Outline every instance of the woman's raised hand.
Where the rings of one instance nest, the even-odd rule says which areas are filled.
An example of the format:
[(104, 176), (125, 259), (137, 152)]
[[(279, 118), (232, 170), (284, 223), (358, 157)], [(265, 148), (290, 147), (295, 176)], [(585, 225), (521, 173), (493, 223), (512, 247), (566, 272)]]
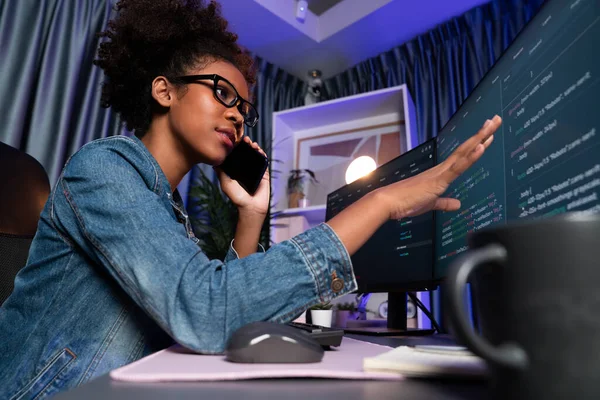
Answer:
[(436, 166), (413, 177), (382, 187), (367, 194), (331, 219), (327, 223), (336, 233), (351, 256), (355, 252), (389, 219), (399, 219), (420, 214), (432, 210), (457, 210), (460, 206), (460, 200), (441, 197), (452, 181), (477, 161), (492, 142), (494, 133), (501, 124), (501, 118), (496, 116), (492, 120), (488, 120), (476, 134), (460, 146), (444, 161)]
[(439, 210), (452, 211), (460, 208), (460, 201), (452, 198), (441, 197), (451, 183), (482, 156), (485, 150), (493, 141), (493, 135), (502, 123), (500, 116), (496, 116), (492, 119), (486, 121), (481, 129), (473, 136), (461, 145), (445, 160), (436, 166), (410, 178), (380, 188), (378, 196), (385, 206), (389, 207), (389, 219), (400, 219), (404, 217), (416, 215), (432, 210)]

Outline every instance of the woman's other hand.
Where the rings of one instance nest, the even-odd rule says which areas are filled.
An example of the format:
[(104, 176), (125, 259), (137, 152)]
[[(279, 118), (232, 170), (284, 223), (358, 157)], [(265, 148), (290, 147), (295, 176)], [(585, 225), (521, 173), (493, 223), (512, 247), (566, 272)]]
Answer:
[[(270, 193), (270, 183), (269, 170), (267, 169), (264, 174), (256, 192), (252, 196), (236, 181), (232, 179), (226, 174), (219, 167), (215, 167), (223, 191), (238, 208), (241, 214), (253, 214), (265, 216), (268, 210)], [(244, 135), (243, 140), (250, 144), (253, 148), (266, 157), (265, 153), (259, 145), (248, 137)]]

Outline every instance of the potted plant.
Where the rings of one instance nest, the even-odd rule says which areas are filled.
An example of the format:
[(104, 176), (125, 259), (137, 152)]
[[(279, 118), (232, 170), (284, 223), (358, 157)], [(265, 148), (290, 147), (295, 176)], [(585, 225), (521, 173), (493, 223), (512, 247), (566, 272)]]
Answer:
[(315, 176), (314, 172), (308, 169), (294, 169), (290, 171), (287, 183), (288, 205), (289, 208), (295, 208), (300, 206), (300, 200), (305, 198), (305, 185), (307, 178), (312, 184), (319, 183)]
[(356, 312), (356, 304), (349, 302), (345, 303), (340, 303), (336, 305), (336, 316), (335, 321), (336, 319), (335, 327), (346, 328), (348, 319), (351, 319), (353, 314)]
[(333, 305), (328, 302), (324, 303), (315, 305), (310, 308), (310, 311), (312, 324), (321, 326), (326, 327), (331, 327), (332, 323), (333, 310), (332, 309)]

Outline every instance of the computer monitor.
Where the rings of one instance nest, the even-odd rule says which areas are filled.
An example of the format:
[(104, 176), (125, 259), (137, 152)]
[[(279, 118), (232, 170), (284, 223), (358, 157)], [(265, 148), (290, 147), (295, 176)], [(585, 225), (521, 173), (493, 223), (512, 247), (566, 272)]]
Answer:
[(498, 113), (504, 120), (496, 134), (494, 142), (478, 162), (448, 188), (446, 196), (460, 198), (462, 206), (460, 212), (435, 212), (436, 235), (434, 277), (439, 280), (445, 278), (449, 264), (467, 248), (467, 235), (481, 229), (524, 218), (543, 218), (570, 211), (597, 212), (600, 208), (598, 192), (600, 185), (600, 112), (600, 53), (597, 46), (600, 41), (600, 3), (596, 0), (548, 0), (503, 54), (437, 136), (436, 157), (438, 163), (443, 162), (456, 147), (477, 131), (485, 120)]
[[(419, 216), (398, 220), (389, 220), (351, 257), (359, 293), (388, 292), (388, 309), (387, 328), (373, 329), (365, 333), (382, 334), (406, 331), (406, 291), (423, 290), (431, 288), (433, 275), (433, 240), (434, 236), (433, 211)], [(434, 141), (431, 140), (382, 165), (368, 175), (340, 188), (327, 196), (326, 213), (326, 220), (330, 219), (354, 202), (376, 188), (411, 177), (434, 166)]]

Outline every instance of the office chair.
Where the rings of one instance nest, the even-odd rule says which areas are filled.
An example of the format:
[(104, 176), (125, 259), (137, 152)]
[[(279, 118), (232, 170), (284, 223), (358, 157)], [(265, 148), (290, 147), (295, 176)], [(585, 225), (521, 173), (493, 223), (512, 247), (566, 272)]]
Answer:
[(42, 165), (31, 156), (19, 150), (0, 142), (0, 307), (13, 291), (15, 277), (18, 272), (26, 263), (30, 246), (36, 231), (40, 214), (50, 193), (50, 186), (48, 177)]

